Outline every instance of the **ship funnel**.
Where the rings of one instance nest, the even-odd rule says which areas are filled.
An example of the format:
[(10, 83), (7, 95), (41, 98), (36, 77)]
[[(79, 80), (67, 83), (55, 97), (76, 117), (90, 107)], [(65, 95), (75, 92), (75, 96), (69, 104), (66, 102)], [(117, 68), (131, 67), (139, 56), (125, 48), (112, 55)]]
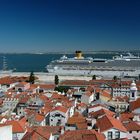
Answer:
[(77, 60), (78, 59), (83, 58), (82, 53), (82, 51), (76, 51), (75, 53), (76, 55)]

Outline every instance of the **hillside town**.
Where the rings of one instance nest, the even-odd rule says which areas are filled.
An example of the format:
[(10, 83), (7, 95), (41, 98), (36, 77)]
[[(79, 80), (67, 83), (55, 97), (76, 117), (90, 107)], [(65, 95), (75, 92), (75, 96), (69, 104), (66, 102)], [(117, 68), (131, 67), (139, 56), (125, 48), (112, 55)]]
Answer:
[(8, 76), (0, 78), (0, 140), (139, 140), (140, 138), (140, 80), (131, 80), (115, 79), (111, 80), (105, 79), (100, 79), (96, 80), (95, 78), (88, 81), (86, 80), (66, 80), (59, 82), (59, 77), (55, 75), (55, 79), (54, 83), (49, 84), (36, 82), (37, 77), (33, 78), (21, 76), (20, 77), (14, 76)]

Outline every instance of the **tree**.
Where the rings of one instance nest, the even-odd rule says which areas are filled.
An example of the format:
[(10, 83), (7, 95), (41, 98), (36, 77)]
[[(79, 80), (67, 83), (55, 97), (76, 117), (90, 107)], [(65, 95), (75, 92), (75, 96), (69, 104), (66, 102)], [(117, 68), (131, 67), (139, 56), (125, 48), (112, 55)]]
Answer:
[(138, 76), (138, 80), (140, 81), (140, 73)]
[(59, 79), (58, 75), (55, 75), (55, 82), (54, 80), (56, 86), (57, 85), (59, 84)]
[(35, 78), (33, 70), (30, 74), (29, 78), (29, 82), (32, 84), (34, 84)]
[(118, 79), (116, 75), (115, 77), (114, 75), (113, 80), (117, 81), (117, 79)]
[(92, 78), (92, 80), (96, 80), (96, 75), (93, 75)]
[(62, 92), (67, 93), (67, 92), (70, 88), (71, 87), (63, 86), (57, 86), (56, 88), (55, 86), (55, 91), (61, 92), (62, 94)]

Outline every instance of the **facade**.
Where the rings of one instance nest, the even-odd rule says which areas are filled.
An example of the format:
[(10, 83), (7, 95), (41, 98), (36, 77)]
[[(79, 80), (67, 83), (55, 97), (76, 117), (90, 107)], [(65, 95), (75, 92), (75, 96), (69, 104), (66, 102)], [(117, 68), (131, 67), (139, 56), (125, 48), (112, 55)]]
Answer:
[(95, 125), (97, 130), (105, 135), (106, 139), (106, 140), (119, 139), (127, 138), (127, 131), (125, 127), (123, 125), (120, 120), (117, 119), (107, 115), (106, 115), (102, 117), (98, 119), (97, 118), (97, 123)]
[(50, 116), (49, 121), (50, 126), (65, 126), (66, 123), (68, 119), (69, 115), (69, 110), (66, 108), (62, 106), (58, 106), (56, 107), (50, 112)]
[(82, 94), (81, 98), (81, 102), (85, 103), (86, 104), (90, 104), (94, 99), (94, 93), (90, 92), (85, 92), (85, 94)]
[(17, 105), (19, 101), (19, 99), (17, 98), (5, 98), (3, 101), (3, 109), (8, 111), (9, 113), (13, 112)]
[(12, 137), (12, 126), (10, 125), (6, 125), (4, 126), (0, 126), (0, 140), (13, 140)]
[(15, 90), (18, 92), (23, 92), (29, 89), (30, 87), (30, 83), (25, 82), (21, 82), (19, 83), (15, 86)]

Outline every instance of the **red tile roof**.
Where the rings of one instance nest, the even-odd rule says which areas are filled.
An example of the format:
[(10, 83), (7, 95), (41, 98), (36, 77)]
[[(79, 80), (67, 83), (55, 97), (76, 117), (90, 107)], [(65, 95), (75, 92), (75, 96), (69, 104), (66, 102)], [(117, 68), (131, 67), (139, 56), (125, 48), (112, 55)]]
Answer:
[(55, 134), (60, 133), (61, 129), (61, 127), (57, 126), (34, 126), (36, 127), (31, 127), (22, 139), (23, 140), (29, 140), (27, 139), (34, 140), (40, 140), (38, 139), (45, 140), (49, 140), (51, 134)]
[(129, 97), (127, 96), (118, 96), (114, 98), (115, 101), (124, 102), (128, 102), (129, 101)]
[(100, 109), (102, 110), (99, 110), (95, 112), (90, 112), (89, 115), (90, 116), (94, 118), (97, 118), (101, 116), (105, 115), (105, 114), (113, 117), (115, 114), (115, 113), (109, 110), (104, 109)]
[(42, 89), (55, 89), (55, 84), (33, 84), (33, 86), (37, 88), (38, 87)]
[(96, 124), (100, 131), (103, 132), (113, 128), (118, 129), (118, 130), (126, 132), (126, 130), (122, 123), (121, 122), (121, 121), (115, 118), (111, 117), (107, 115), (106, 115), (101, 118), (97, 119), (97, 123)]
[(130, 102), (130, 111), (132, 111), (136, 109), (140, 108), (140, 99), (139, 97), (136, 101)]
[(35, 116), (35, 121), (40, 122), (42, 122), (45, 118), (45, 116), (37, 113)]
[(62, 106), (57, 106), (53, 108), (52, 111), (59, 111), (65, 113), (68, 111), (68, 108), (66, 108)]
[(72, 131), (65, 131), (65, 133), (64, 134), (60, 136), (60, 140), (105, 140), (104, 134), (103, 136), (102, 134), (97, 132), (94, 130), (74, 130)]
[(123, 113), (120, 115), (120, 119), (122, 122), (125, 121), (132, 120), (134, 118), (134, 114), (132, 113)]
[(27, 103), (27, 101), (31, 98), (28, 96), (24, 97), (22, 97), (19, 102), (19, 103), (23, 104)]
[(13, 121), (8, 121), (4, 124), (11, 125), (12, 125), (12, 132), (15, 133), (24, 133), (25, 132), (25, 128), (23, 128), (21, 124), (17, 121), (11, 120)]
[(109, 91), (103, 90), (102, 90), (100, 95), (108, 98), (111, 99), (112, 97), (111, 93), (107, 92)]
[(89, 85), (89, 82), (85, 80), (66, 80), (62, 82), (61, 81), (60, 85), (64, 85), (67, 86), (65, 85), (74, 86), (85, 86)]
[(13, 77), (8, 76), (6, 77), (0, 78), (0, 84), (4, 85), (2, 84), (4, 84), (8, 85), (14, 83), (15, 83), (19, 80), (15, 79), (11, 78)]
[(140, 131), (140, 125), (133, 121), (129, 121), (129, 122), (123, 124), (127, 131)]
[(73, 116), (68, 119), (67, 124), (72, 125), (76, 124), (74, 125), (77, 126), (78, 129), (87, 129), (87, 123), (86, 118), (82, 116), (82, 115), (77, 112), (73, 115)]

